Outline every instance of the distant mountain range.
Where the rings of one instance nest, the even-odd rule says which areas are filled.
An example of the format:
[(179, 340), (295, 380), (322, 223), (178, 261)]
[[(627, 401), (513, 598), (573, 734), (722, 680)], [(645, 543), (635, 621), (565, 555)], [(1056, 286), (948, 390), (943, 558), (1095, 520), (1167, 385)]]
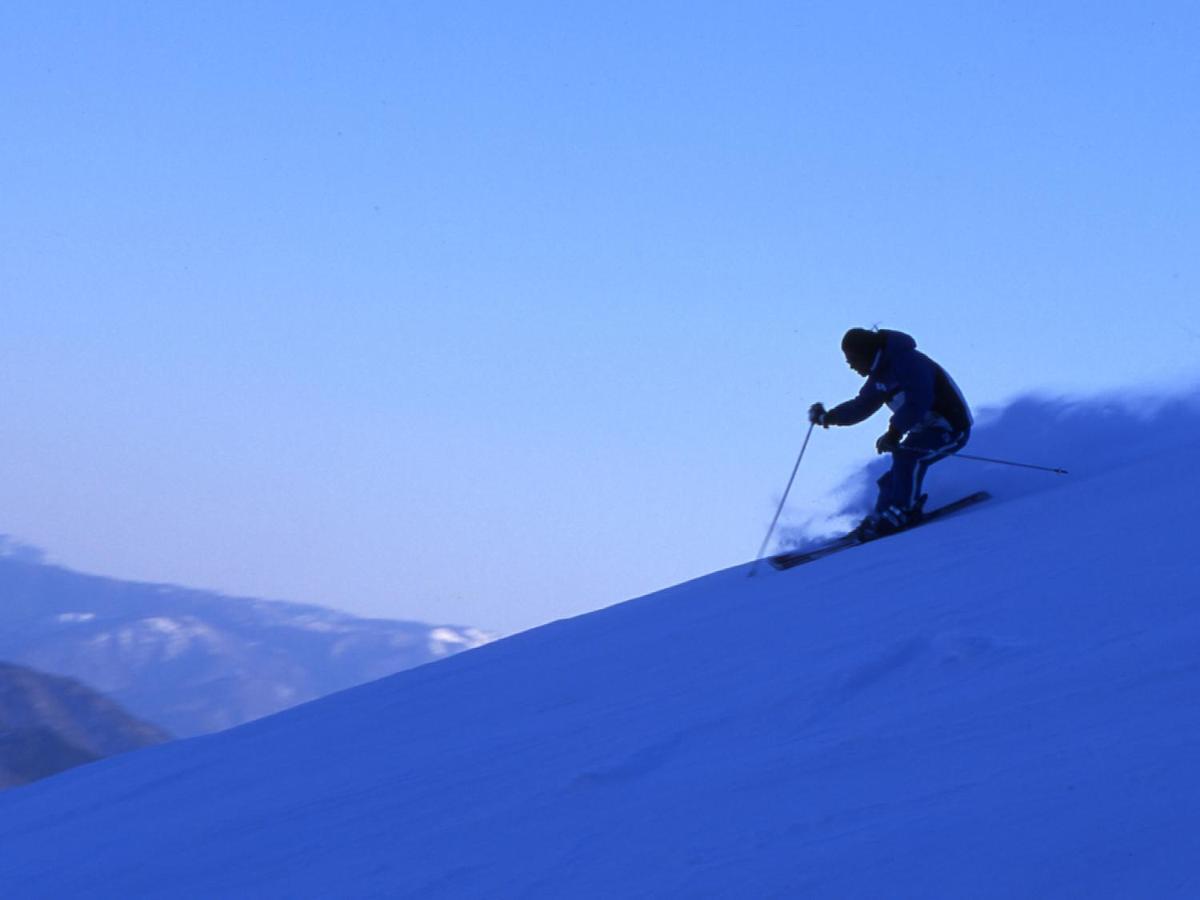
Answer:
[(17, 786), (87, 762), (166, 741), (171, 737), (159, 728), (134, 718), (115, 703), (72, 679), (48, 675), (23, 667), (0, 663), (0, 789)]
[(87, 575), (43, 563), (35, 554), (0, 551), (0, 659), (78, 680), (116, 700), (133, 714), (183, 737), (218, 731), (347, 688), (486, 643), (493, 636), (476, 629), (393, 620), (360, 618), (316, 606), (231, 597), (212, 592)]

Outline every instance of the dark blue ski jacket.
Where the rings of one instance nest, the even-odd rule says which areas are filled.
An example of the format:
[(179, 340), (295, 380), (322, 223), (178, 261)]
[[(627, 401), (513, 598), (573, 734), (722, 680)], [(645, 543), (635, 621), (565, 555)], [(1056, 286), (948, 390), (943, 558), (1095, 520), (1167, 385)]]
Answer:
[(916, 349), (916, 342), (910, 335), (898, 331), (880, 330), (879, 334), (884, 338), (883, 345), (877, 353), (865, 383), (856, 397), (829, 410), (824, 421), (831, 425), (852, 425), (864, 421), (886, 404), (893, 410), (888, 430), (898, 437), (911, 431), (929, 428), (942, 428), (957, 432), (969, 432), (974, 420), (961, 391), (941, 366)]

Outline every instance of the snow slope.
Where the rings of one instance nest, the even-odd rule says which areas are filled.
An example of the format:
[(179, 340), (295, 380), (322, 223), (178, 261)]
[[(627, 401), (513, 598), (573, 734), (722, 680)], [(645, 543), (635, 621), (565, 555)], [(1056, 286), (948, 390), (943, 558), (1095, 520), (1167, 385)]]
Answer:
[[(1050, 458), (1078, 474), (1013, 484), (1007, 471), (956, 463), (934, 473), (996, 491), (998, 498), (960, 517), (783, 573), (737, 567), (596, 613), (553, 624), (228, 731), (103, 761), (0, 796), (0, 866), (7, 896), (18, 897), (1027, 897), (1200, 897), (1200, 578), (1194, 539), (1200, 416), (1187, 404), (1145, 419), (1085, 406), (1068, 411), (1036, 402), (1028, 410), (1070, 455)], [(1074, 415), (1085, 438), (1140, 429), (1124, 455), (1098, 456), (1064, 438)], [(974, 449), (990, 450), (984, 428)]]

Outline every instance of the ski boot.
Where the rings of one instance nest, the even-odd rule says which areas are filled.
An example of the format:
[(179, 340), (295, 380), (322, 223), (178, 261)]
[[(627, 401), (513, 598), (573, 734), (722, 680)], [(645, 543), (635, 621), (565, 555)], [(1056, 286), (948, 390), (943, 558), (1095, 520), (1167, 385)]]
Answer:
[(893, 505), (865, 517), (854, 531), (860, 540), (866, 541), (896, 533), (919, 523), (923, 515), (923, 510), (928, 494), (922, 494), (914, 505), (906, 509)]

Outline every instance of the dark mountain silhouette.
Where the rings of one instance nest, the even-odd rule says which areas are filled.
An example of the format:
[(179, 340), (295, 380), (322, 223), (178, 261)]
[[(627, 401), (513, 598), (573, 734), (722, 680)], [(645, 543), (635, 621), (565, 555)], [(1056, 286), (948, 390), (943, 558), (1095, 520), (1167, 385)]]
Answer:
[(72, 679), (49, 675), (24, 667), (0, 662), (0, 789), (17, 786), (84, 763), (166, 741), (171, 736), (157, 727), (134, 718), (117, 704)]

